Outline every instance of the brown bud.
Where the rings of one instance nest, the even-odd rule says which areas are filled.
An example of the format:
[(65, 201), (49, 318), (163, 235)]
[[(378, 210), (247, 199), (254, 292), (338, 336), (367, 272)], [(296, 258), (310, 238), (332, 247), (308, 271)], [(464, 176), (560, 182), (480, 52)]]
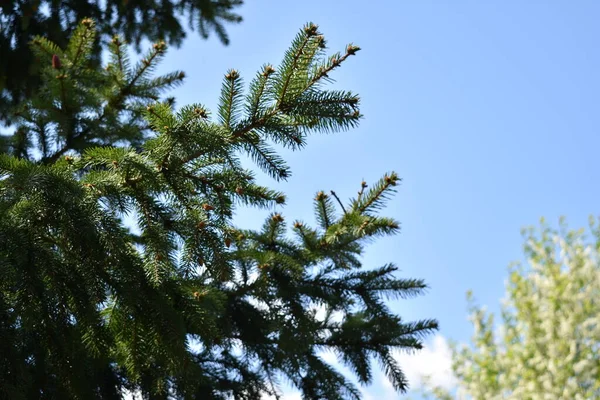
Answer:
[(393, 175), (394, 176), (390, 176), (392, 177), (386, 175), (384, 178), (385, 182), (389, 185), (394, 186), (397, 184), (397, 177)]
[(294, 223), (294, 227), (297, 229), (301, 229), (303, 226), (303, 224), (301, 222), (297, 221)]
[(316, 198), (314, 198), (318, 201), (322, 201), (327, 198), (327, 196), (323, 191), (319, 191), (321, 192), (318, 192)]
[(225, 245), (228, 249), (230, 246), (232, 241), (230, 240), (232, 239), (226, 238), (224, 242), (225, 242)]
[(52, 57), (52, 67), (55, 69), (61, 69), (62, 65), (59, 57), (57, 56), (59, 55), (54, 54)]
[(205, 211), (209, 211), (214, 210), (214, 207), (206, 203), (202, 205), (202, 207)]
[(361, 187), (364, 188), (368, 187), (367, 183), (366, 181), (362, 181), (361, 183)]
[(114, 161), (113, 159), (112, 164), (116, 169), (118, 166), (118, 162), (115, 160)]
[(184, 79), (185, 77), (185, 72), (181, 71), (178, 76), (179, 79)]
[(81, 24), (87, 27), (91, 27), (93, 24), (93, 20), (89, 18), (86, 18), (81, 21)]
[(284, 221), (284, 218), (278, 213), (277, 213), (273, 215), (272, 220), (279, 223)]
[(259, 269), (263, 270), (269, 267), (269, 264), (265, 263), (263, 264), (259, 264), (258, 267)]
[(281, 196), (276, 197), (275, 202), (278, 204), (284, 204), (286, 199), (284, 195), (279, 195)]
[(194, 113), (200, 117), (203, 118), (207, 118), (207, 114), (206, 110), (200, 107), (196, 107), (195, 109), (194, 107)]
[(309, 37), (312, 36), (316, 35), (318, 31), (318, 26), (313, 23), (311, 23), (305, 27), (304, 30), (304, 31)]
[(73, 157), (69, 156), (65, 156), (64, 158), (66, 162), (71, 163), (73, 162)]
[(196, 226), (197, 226), (198, 229), (204, 229), (206, 225), (207, 224), (203, 221), (199, 221)]
[(319, 48), (324, 49), (326, 48), (326, 42), (323, 35), (319, 35), (317, 38)]
[(238, 195), (243, 195), (244, 193), (244, 189), (241, 187), (236, 187), (236, 189), (235, 190)]
[(226, 79), (231, 81), (236, 79), (239, 78), (239, 72), (233, 69), (229, 71), (225, 76)]
[(270, 65), (266, 65), (263, 70), (263, 73), (262, 73), (264, 77), (268, 77), (269, 76), (275, 72), (275, 69)]
[(350, 44), (347, 47), (346, 51), (348, 55), (355, 55), (356, 53), (357, 52), (361, 50), (360, 47)]
[(153, 45), (153, 49), (157, 51), (157, 52), (161, 52), (165, 50), (166, 48), (166, 43), (163, 41), (161, 41), (154, 44)]
[(116, 46), (120, 46), (122, 43), (119, 38), (118, 36), (114, 36), (112, 40), (112, 43), (116, 45)]

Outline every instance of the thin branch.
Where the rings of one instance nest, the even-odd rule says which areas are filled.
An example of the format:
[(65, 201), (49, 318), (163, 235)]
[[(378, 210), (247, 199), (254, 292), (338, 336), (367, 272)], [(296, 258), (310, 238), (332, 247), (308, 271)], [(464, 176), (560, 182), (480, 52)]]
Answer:
[(345, 214), (347, 214), (347, 212), (343, 204), (337, 195), (332, 189), (331, 192), (331, 193), (337, 201), (340, 206)]

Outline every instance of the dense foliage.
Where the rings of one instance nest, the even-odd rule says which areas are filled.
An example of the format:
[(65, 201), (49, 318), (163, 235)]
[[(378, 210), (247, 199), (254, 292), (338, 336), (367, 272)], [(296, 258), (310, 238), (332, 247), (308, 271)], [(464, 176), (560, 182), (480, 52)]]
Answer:
[[(507, 297), (502, 308), (501, 325), (494, 327), (494, 315), (479, 307), (472, 306), (472, 319), (475, 329), (472, 346), (454, 347), (453, 369), (458, 381), (458, 398), (484, 400), (509, 399), (569, 399), (580, 400), (600, 398), (600, 348), (598, 339), (600, 335), (600, 298), (600, 231), (591, 220), (592, 241), (586, 240), (583, 230), (569, 232), (564, 225), (559, 233), (544, 225), (539, 233), (532, 229), (526, 231), (526, 251), (528, 266), (516, 265), (512, 268), (507, 288)], [(457, 397), (439, 388), (429, 388), (436, 398), (449, 400)]]
[(127, 41), (134, 42), (139, 46), (143, 38), (153, 41), (164, 40), (168, 43), (179, 45), (185, 36), (185, 28), (188, 27), (206, 37), (212, 30), (226, 44), (228, 40), (225, 24), (241, 22), (241, 17), (235, 12), (243, 2), (239, 0), (55, 0), (0, 0), (0, 121), (8, 121), (10, 116), (8, 112), (10, 108), (35, 92), (39, 86), (39, 69), (44, 59), (35, 56), (31, 51), (29, 44), (36, 35), (43, 35), (61, 47), (66, 46), (75, 26), (84, 18), (92, 18), (99, 23), (97, 40), (94, 44), (93, 61), (97, 63), (104, 43), (116, 34), (121, 34)]
[(321, 350), (334, 351), (363, 384), (371, 381), (371, 360), (376, 358), (397, 391), (406, 390), (407, 381), (391, 350), (420, 348), (422, 336), (437, 328), (435, 320), (406, 322), (390, 311), (384, 299), (418, 295), (426, 286), (422, 280), (397, 278), (394, 264), (364, 269), (361, 256), (368, 241), (398, 232), (398, 222), (378, 214), (400, 180), (394, 172), (369, 186), (364, 181), (357, 196), (344, 204), (334, 193), (317, 192), (314, 203), (318, 226), (299, 221), (288, 224), (283, 214), (273, 211), (258, 231), (237, 229), (232, 218), (237, 203), (274, 209), (285, 202), (284, 194), (256, 184), (255, 173), (242, 166), (241, 157), (249, 156), (258, 167), (276, 179), (289, 178), (290, 170), (273, 146), (301, 149), (312, 132), (348, 130), (360, 121), (359, 98), (352, 92), (325, 88), (331, 73), (360, 49), (350, 44), (343, 53), (325, 57), (325, 41), (315, 25), (309, 23), (297, 35), (278, 68), (266, 64), (251, 81), (247, 93), (239, 73), (232, 69), (225, 75), (219, 105), (214, 117), (199, 103), (176, 110), (169, 101), (160, 101), (164, 90), (182, 82), (183, 72), (152, 78), (152, 70), (165, 53), (165, 42), (158, 42), (136, 66), (129, 62), (123, 38), (115, 37), (110, 43), (110, 63), (101, 67), (94, 62), (95, 25), (91, 19), (83, 19), (65, 48), (39, 36), (32, 43), (33, 52), (41, 61), (41, 89), (17, 107), (15, 135), (2, 137), (0, 160), (0, 396), (14, 399), (121, 398), (124, 390), (142, 393), (146, 398), (219, 399), (255, 399), (278, 392), (278, 382), (284, 378), (310, 399), (360, 398), (358, 389), (318, 355)]

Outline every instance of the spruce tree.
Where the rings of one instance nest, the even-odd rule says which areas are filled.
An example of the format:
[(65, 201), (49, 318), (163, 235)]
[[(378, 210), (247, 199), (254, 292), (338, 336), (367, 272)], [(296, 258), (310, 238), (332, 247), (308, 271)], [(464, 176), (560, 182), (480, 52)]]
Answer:
[[(200, 103), (177, 108), (163, 96), (166, 90), (181, 83), (185, 75), (179, 71), (153, 78), (153, 71), (165, 52), (167, 44), (158, 41), (136, 65), (129, 62), (124, 39), (115, 36), (109, 45), (110, 61), (103, 67), (93, 62), (96, 27), (91, 19), (82, 20), (65, 48), (38, 36), (31, 43), (33, 53), (42, 61), (40, 90), (15, 110), (16, 133), (1, 138), (0, 164), (0, 396), (15, 399), (121, 399), (125, 390), (141, 393), (147, 399), (257, 399), (266, 394), (277, 395), (281, 379), (294, 385), (309, 399), (361, 398), (357, 387), (319, 356), (322, 350), (333, 351), (364, 385), (372, 380), (372, 360), (377, 360), (399, 393), (408, 388), (405, 376), (391, 351), (420, 349), (423, 337), (438, 327), (434, 320), (407, 322), (391, 311), (384, 300), (418, 295), (427, 287), (421, 279), (398, 279), (394, 264), (364, 269), (362, 259), (365, 246), (375, 238), (398, 233), (398, 222), (378, 214), (401, 181), (396, 173), (389, 173), (372, 185), (362, 182), (358, 196), (344, 203), (333, 193), (317, 192), (314, 201), (317, 226), (289, 219), (275, 210), (285, 203), (285, 195), (256, 183), (256, 171), (243, 167), (242, 159), (249, 156), (257, 167), (277, 180), (286, 180), (291, 172), (275, 147), (301, 149), (311, 133), (342, 131), (356, 126), (361, 117), (358, 96), (350, 91), (327, 89), (330, 74), (360, 49), (350, 44), (344, 52), (325, 57), (326, 42), (315, 24), (308, 24), (297, 34), (279, 66), (264, 65), (246, 88), (238, 71), (230, 69), (224, 77), (219, 104), (214, 116)], [(232, 212), (241, 204), (272, 210), (260, 230), (245, 230), (236, 227)]]

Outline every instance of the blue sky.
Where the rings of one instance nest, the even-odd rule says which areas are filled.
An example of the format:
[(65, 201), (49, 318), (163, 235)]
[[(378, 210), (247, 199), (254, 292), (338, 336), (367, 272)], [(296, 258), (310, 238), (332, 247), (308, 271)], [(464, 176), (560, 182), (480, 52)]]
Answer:
[[(245, 22), (228, 28), (232, 44), (224, 48), (215, 37), (205, 42), (192, 33), (182, 48), (170, 50), (160, 70), (184, 69), (188, 77), (185, 84), (174, 92), (180, 105), (198, 101), (214, 109), (223, 75), (228, 68), (236, 68), (249, 80), (264, 62), (277, 64), (297, 30), (309, 20), (319, 24), (332, 51), (342, 50), (351, 41), (364, 49), (335, 74), (336, 86), (360, 93), (365, 118), (360, 127), (349, 132), (313, 137), (305, 151), (287, 155), (294, 174), (287, 183), (274, 185), (287, 193), (289, 199), (284, 214), (290, 219), (312, 220), (312, 197), (316, 191), (334, 189), (342, 198), (353, 196), (363, 178), (369, 182), (394, 169), (404, 179), (398, 193), (385, 212), (402, 222), (402, 234), (369, 247), (366, 260), (374, 266), (393, 261), (402, 268), (402, 276), (425, 278), (431, 289), (422, 298), (394, 303), (393, 308), (407, 319), (438, 318), (443, 337), (466, 342), (472, 331), (466, 317), (465, 291), (472, 288), (478, 301), (496, 311), (503, 295), (507, 264), (522, 257), (520, 227), (536, 224), (543, 215), (554, 225), (563, 214), (573, 227), (585, 226), (588, 215), (597, 213), (600, 196), (598, 158), (600, 146), (600, 27), (597, 23), (600, 3), (591, 1), (399, 1), (249, 0), (241, 10)], [(241, 225), (258, 228), (262, 214), (242, 212), (238, 220)], [(379, 381), (364, 391), (372, 396), (393, 398)]]

